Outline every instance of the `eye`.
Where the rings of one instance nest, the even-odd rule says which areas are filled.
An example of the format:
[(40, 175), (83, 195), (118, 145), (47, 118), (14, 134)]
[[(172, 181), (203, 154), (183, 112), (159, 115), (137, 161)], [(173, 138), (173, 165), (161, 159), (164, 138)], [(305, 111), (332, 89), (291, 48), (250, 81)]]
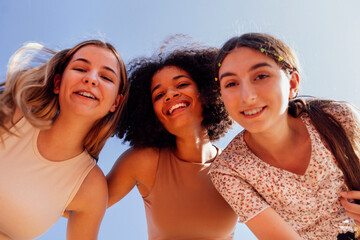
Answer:
[(176, 87), (178, 88), (182, 88), (187, 86), (191, 84), (188, 83), (181, 83)]
[(106, 76), (102, 75), (101, 78), (105, 79), (107, 81), (112, 82), (114, 81), (110, 78)]
[(261, 80), (269, 77), (269, 75), (265, 74), (260, 74), (256, 76), (255, 79), (256, 80)]
[(227, 82), (224, 86), (225, 88), (229, 88), (237, 85), (237, 83), (233, 81), (229, 81), (231, 82)]
[(154, 101), (156, 101), (160, 99), (164, 96), (164, 93), (159, 93), (154, 97)]
[(74, 68), (73, 70), (81, 72), (87, 72), (82, 68)]

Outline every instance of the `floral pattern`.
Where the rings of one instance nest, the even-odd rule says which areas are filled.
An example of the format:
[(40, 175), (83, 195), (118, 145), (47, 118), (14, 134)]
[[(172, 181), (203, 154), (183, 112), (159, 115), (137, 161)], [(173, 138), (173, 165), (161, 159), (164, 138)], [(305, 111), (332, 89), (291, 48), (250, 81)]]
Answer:
[[(310, 135), (312, 149), (310, 162), (304, 175), (299, 175), (270, 165), (263, 161), (253, 154), (244, 141), (244, 131), (238, 134), (218, 158), (214, 162), (210, 173), (215, 186), (239, 216), (239, 222), (246, 222), (268, 207), (272, 207), (277, 212), (305, 239), (336, 239), (337, 235), (348, 231), (354, 232), (357, 228), (356, 223), (345, 215), (345, 211), (340, 203), (340, 192), (346, 190), (342, 171), (338, 167), (335, 159), (331, 153), (324, 145), (318, 133), (306, 114), (301, 117)], [(359, 120), (349, 105), (341, 103), (333, 103), (326, 111), (336, 118), (343, 126), (348, 135), (360, 134), (360, 125)]]

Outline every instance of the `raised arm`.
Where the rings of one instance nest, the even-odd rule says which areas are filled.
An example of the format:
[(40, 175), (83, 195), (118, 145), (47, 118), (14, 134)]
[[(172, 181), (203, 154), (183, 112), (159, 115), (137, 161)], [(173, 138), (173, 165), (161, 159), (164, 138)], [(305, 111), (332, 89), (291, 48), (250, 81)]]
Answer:
[(103, 218), (106, 208), (108, 195), (107, 194), (107, 187), (106, 180), (104, 175), (98, 166), (95, 166), (90, 172), (84, 181), (75, 197), (66, 209), (68, 219), (67, 232), (67, 240), (75, 240), (82, 239), (93, 240), (97, 239), (98, 234), (101, 222)]
[(112, 206), (119, 201), (124, 197), (137, 185), (141, 195), (146, 196), (149, 192), (155, 179), (155, 176), (157, 167), (158, 153), (158, 149), (149, 148), (137, 149), (131, 148), (125, 152), (120, 156), (107, 176), (106, 176), (108, 184), (109, 198), (108, 207)]

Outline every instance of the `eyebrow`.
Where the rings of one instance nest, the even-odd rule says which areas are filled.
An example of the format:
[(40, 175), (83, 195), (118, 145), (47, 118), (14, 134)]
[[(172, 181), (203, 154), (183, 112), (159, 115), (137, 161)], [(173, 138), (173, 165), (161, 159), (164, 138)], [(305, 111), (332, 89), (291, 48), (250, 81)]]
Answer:
[[(180, 78), (184, 78), (182, 77), (190, 79), (190, 77), (185, 75), (178, 75), (172, 78), (174, 79), (171, 80), (176, 80)], [(154, 91), (158, 89), (161, 85), (162, 84), (160, 84), (156, 85), (152, 90), (151, 93), (152, 95)]]
[[(264, 62), (256, 64), (251, 67), (250, 67), (249, 71), (252, 71), (258, 68), (263, 67), (271, 67), (273, 66), (268, 63)], [(230, 76), (235, 76), (236, 74), (231, 72), (227, 72), (223, 74), (222, 74), (219, 79), (220, 80), (225, 77)]]
[[(76, 62), (79, 61), (84, 62), (90, 64), (90, 61), (86, 60), (88, 59), (83, 58), (79, 58), (77, 59), (76, 59), (72, 62)], [(103, 68), (108, 70), (112, 72), (117, 76), (116, 72), (111, 68), (107, 66), (103, 66)]]

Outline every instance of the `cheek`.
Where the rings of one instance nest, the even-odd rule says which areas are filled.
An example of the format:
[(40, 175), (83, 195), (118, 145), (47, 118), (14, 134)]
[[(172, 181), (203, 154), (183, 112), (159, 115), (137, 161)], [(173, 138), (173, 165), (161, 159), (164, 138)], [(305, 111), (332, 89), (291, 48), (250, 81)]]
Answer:
[(233, 97), (229, 92), (225, 91), (221, 91), (222, 100), (223, 100), (226, 110), (229, 112), (231, 111), (232, 107), (233, 106), (236, 99), (236, 98)]
[(156, 102), (153, 102), (153, 109), (155, 114), (157, 118), (161, 121), (162, 110), (160, 104), (159, 105), (158, 101), (154, 101)]
[(289, 82), (285, 81), (284, 81), (279, 90), (279, 95), (281, 95), (282, 99), (283, 102), (287, 104), (289, 102), (290, 92), (290, 86)]

